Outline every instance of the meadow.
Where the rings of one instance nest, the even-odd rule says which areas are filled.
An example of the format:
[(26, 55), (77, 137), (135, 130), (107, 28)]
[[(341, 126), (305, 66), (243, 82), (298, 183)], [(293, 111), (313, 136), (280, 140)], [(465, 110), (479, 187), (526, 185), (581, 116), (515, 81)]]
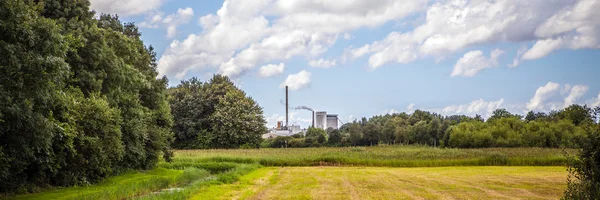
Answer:
[(468, 199), (480, 197), (491, 198), (504, 198), (513, 197), (520, 198), (551, 199), (560, 197), (566, 183), (567, 172), (565, 168), (566, 156), (575, 153), (570, 149), (525, 148), (448, 149), (420, 146), (378, 146), (370, 147), (275, 149), (189, 150), (177, 150), (172, 163), (161, 162), (156, 169), (139, 172), (131, 172), (109, 178), (99, 183), (87, 186), (57, 188), (37, 193), (15, 196), (8, 196), (8, 199), (386, 199)]

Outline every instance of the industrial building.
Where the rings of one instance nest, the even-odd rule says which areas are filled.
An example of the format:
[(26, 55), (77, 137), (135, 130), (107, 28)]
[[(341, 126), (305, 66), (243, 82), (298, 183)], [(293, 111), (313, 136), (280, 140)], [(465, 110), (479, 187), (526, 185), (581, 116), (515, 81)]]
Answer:
[(327, 114), (326, 117), (326, 127), (329, 128), (338, 129), (338, 115), (336, 114)]
[[(286, 111), (285, 120), (285, 125), (283, 121), (278, 121), (276, 127), (269, 129), (269, 132), (261, 136), (266, 139), (281, 136), (290, 136), (299, 133), (304, 133), (308, 129), (303, 129), (298, 125), (289, 125), (288, 122), (289, 111), (288, 94), (288, 88), (286, 85), (285, 90), (285, 113)], [(304, 106), (295, 107), (296, 110), (301, 109), (308, 110), (312, 112), (312, 126), (317, 128), (324, 129), (332, 128), (334, 129), (338, 129), (338, 123), (339, 119), (337, 114), (329, 114), (325, 111), (321, 111), (315, 112), (311, 108)]]
[(327, 129), (329, 128), (338, 129), (338, 120), (339, 122), (338, 115), (336, 114), (327, 114), (327, 112), (325, 111), (319, 111), (315, 112), (315, 120), (316, 128)]

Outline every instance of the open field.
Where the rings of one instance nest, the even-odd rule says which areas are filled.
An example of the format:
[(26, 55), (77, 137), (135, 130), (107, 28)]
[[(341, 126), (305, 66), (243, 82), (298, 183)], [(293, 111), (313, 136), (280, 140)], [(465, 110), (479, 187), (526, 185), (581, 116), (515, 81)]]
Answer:
[(564, 166), (566, 162), (565, 154), (574, 154), (574, 149), (528, 148), (500, 148), (466, 149), (436, 148), (421, 146), (376, 146), (374, 147), (307, 148), (270, 149), (272, 148), (254, 149), (210, 150), (180, 150), (175, 152), (175, 161), (182, 163), (191, 163), (207, 161), (257, 162), (264, 166), (320, 166), (324, 165), (343, 166), (376, 166), (399, 167), (424, 167), (447, 166)]
[(94, 185), (88, 186), (51, 189), (40, 193), (12, 196), (8, 199), (270, 199), (453, 199), (498, 198), (553, 199), (560, 197), (566, 184), (565, 153), (572, 154), (573, 150), (529, 148), (451, 149), (446, 149), (415, 146), (382, 146), (376, 147), (281, 149), (219, 150), (176, 150), (173, 163), (160, 162), (158, 168), (144, 172), (134, 172), (112, 177)]
[(270, 167), (258, 170), (241, 178), (240, 182), (227, 185), (212, 186), (195, 195), (192, 199), (516, 199), (559, 199), (566, 185), (567, 172), (564, 167), (446, 167), (412, 168), (351, 167)]

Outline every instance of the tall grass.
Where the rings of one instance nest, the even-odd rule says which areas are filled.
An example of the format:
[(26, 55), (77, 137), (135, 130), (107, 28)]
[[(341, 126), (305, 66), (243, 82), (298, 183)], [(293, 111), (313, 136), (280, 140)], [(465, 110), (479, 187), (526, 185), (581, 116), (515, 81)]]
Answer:
[(475, 149), (449, 149), (418, 146), (379, 146), (375, 147), (347, 147), (341, 148), (263, 149), (209, 150), (180, 150), (175, 152), (175, 162), (189, 163), (216, 161), (251, 163), (255, 162), (265, 166), (375, 166), (398, 167), (428, 167), (451, 166), (564, 166), (566, 162), (565, 152), (569, 154), (575, 151), (568, 149), (528, 148), (497, 148)]

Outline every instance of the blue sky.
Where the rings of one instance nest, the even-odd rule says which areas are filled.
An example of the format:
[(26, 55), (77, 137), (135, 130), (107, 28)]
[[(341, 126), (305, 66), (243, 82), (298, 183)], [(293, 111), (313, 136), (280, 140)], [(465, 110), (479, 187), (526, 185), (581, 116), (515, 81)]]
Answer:
[[(338, 114), (343, 122), (366, 116), (397, 112), (411, 112), (417, 109), (433, 111), (446, 115), (459, 114), (488, 116), (495, 108), (505, 108), (514, 113), (523, 114), (529, 110), (544, 111), (561, 108), (572, 103), (600, 106), (600, 83), (597, 78), (600, 73), (600, 1), (596, 0), (519, 1), (515, 0), (497, 1), (474, 0), (426, 1), (363, 0), (349, 1), (291, 0), (230, 1), (132, 0), (123, 4), (116, 0), (92, 0), (92, 10), (120, 14), (122, 21), (134, 21), (140, 28), (145, 44), (155, 46), (159, 60), (158, 72), (169, 77), (171, 87), (192, 76), (207, 81), (215, 72), (227, 75), (262, 106), (269, 126), (284, 118), (285, 110), (280, 101), (284, 99), (283, 85), (290, 85), (290, 106), (305, 106)], [(293, 110), (290, 122), (307, 126), (310, 121), (310, 112), (301, 110)]]

